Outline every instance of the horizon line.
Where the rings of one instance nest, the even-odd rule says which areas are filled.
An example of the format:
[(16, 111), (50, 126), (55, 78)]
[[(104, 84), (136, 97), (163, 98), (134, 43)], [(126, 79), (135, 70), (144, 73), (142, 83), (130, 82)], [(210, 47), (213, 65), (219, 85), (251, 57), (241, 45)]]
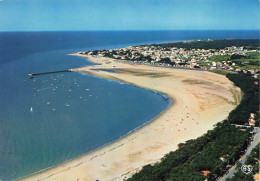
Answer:
[(260, 34), (260, 29), (221, 29), (217, 30), (219, 29), (213, 30), (214, 29), (209, 29), (195, 30), (197, 29), (192, 30), (188, 30), (182, 29), (184, 30), (22, 30), (14, 31), (16, 30), (4, 31), (0, 30), (0, 32), (94, 32), (101, 31), (99, 32), (106, 31), (259, 31)]

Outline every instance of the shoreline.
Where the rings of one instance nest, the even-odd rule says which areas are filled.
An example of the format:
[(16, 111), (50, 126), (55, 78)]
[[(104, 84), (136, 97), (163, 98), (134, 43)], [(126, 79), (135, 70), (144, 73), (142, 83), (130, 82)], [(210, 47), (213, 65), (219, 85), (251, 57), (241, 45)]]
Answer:
[[(171, 103), (168, 103), (168, 106), (158, 114), (154, 117), (150, 119), (150, 120), (146, 122), (134, 129), (128, 132), (124, 135), (121, 136), (116, 139), (98, 147), (88, 152), (76, 157), (61, 163), (57, 165), (52, 166), (38, 171), (34, 173), (17, 179), (18, 180), (22, 180), (27, 179), (27, 178), (35, 175), (40, 174), (43, 172), (47, 171), (56, 167), (62, 166), (63, 165), (74, 160), (76, 160), (89, 154), (103, 148), (120, 140), (126, 137), (140, 129), (149, 124), (155, 119), (156, 119), (162, 114), (172, 105), (172, 101), (170, 98), (171, 102)], [(128, 84), (128, 85), (133, 86), (135, 85)], [(41, 179), (39, 180), (45, 180), (45, 178)], [(152, 91), (155, 92), (157, 91)]]
[[(167, 69), (160, 67), (153, 67), (142, 65), (132, 65), (116, 61), (112, 59), (101, 57), (97, 58), (76, 54), (71, 54), (78, 56), (85, 57), (91, 62), (101, 64), (74, 69), (73, 70), (100, 77), (110, 79), (117, 80), (155, 91), (166, 95), (172, 99), (173, 104), (170, 105), (155, 118), (139, 128), (122, 137), (87, 154), (77, 158), (21, 179), (22, 180), (101, 180), (122, 180), (129, 177), (143, 166), (150, 163), (154, 163), (158, 161), (166, 154), (177, 149), (177, 145), (190, 139), (194, 139), (212, 129), (214, 124), (225, 119), (229, 112), (238, 104), (234, 97), (240, 101), (242, 92), (229, 81), (224, 76), (208, 72), (197, 72), (193, 70), (183, 70)], [(95, 70), (95, 68), (116, 69), (118, 73), (107, 72), (99, 70)]]

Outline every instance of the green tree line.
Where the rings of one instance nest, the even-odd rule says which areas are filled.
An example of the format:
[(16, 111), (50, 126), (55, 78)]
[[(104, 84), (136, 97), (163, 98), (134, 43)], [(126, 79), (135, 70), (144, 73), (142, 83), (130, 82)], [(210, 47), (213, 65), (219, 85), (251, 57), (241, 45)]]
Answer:
[(228, 118), (232, 124), (241, 124), (243, 125), (247, 123), (249, 119), (250, 115), (250, 113), (255, 113), (256, 115), (256, 119), (255, 117), (256, 122), (256, 126), (259, 126), (259, 114), (257, 113), (259, 109), (259, 88), (257, 84), (253, 83), (258, 80), (254, 78), (251, 74), (246, 74), (241, 72), (237, 74), (228, 74), (226, 75), (229, 80), (230, 80), (243, 91), (244, 94), (240, 104), (230, 113)]
[(234, 46), (239, 47), (243, 46), (246, 48), (250, 49), (254, 48), (258, 48), (260, 44), (258, 39), (224, 39), (222, 40), (212, 40), (208, 41), (206, 40), (196, 41), (178, 42), (169, 43), (155, 44), (151, 44), (151, 46), (159, 47), (164, 48), (171, 48), (173, 47), (191, 49), (224, 49), (225, 47), (229, 47)]

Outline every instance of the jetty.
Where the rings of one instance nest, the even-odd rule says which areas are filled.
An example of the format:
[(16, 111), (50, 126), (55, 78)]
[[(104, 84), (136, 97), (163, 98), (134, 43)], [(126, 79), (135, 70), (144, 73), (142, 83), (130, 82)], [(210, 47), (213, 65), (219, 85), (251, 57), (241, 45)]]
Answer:
[(60, 73), (65, 72), (70, 72), (73, 70), (71, 69), (67, 69), (69, 70), (65, 70), (55, 71), (49, 72), (35, 73), (28, 73), (29, 76), (33, 77), (34, 76), (48, 74)]

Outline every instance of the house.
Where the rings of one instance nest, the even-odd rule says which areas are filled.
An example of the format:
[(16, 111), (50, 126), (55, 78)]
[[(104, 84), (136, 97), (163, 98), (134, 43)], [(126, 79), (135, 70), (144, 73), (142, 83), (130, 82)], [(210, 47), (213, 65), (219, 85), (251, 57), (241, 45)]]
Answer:
[[(255, 118), (255, 114), (254, 113), (250, 113), (250, 119), (253, 119)], [(253, 118), (251, 118), (251, 117), (252, 117)]]
[(254, 84), (258, 85), (259, 83), (259, 81), (254, 81)]
[(255, 121), (248, 121), (250, 126), (255, 126)]
[(127, 55), (123, 55), (122, 54), (121, 59), (126, 59)]
[(255, 174), (254, 177), (254, 181), (259, 181), (260, 179), (260, 174)]
[(255, 114), (254, 113), (250, 113), (250, 117), (248, 121), (249, 125), (251, 126), (255, 126), (255, 122), (254, 117), (255, 119)]
[(205, 171), (201, 171), (204, 176), (206, 176), (210, 173), (212, 173), (208, 170), (203, 170)]
[(219, 159), (224, 162), (226, 157), (230, 156), (227, 154), (222, 156), (219, 158)]
[(255, 72), (255, 70), (253, 69), (251, 69), (249, 70), (251, 74), (254, 74)]

